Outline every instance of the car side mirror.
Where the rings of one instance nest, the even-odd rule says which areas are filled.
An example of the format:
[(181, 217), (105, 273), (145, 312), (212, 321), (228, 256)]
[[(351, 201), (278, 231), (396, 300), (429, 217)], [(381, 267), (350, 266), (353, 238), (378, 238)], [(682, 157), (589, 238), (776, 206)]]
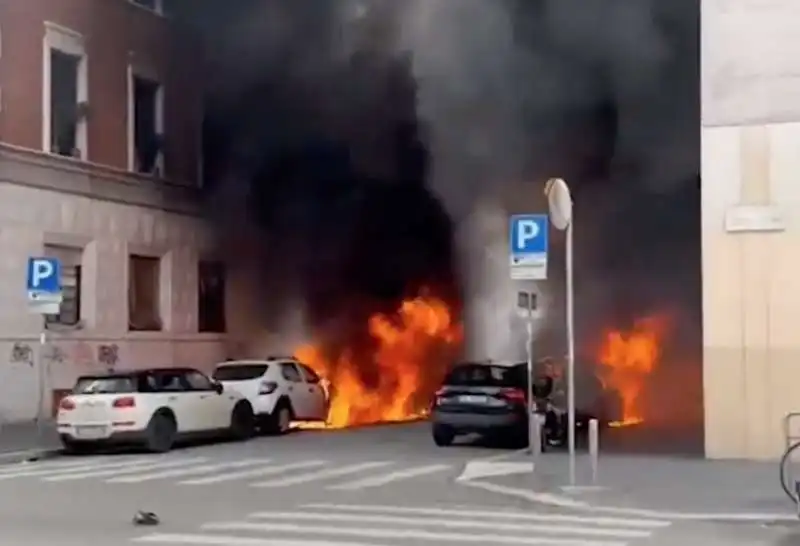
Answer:
[(216, 382), (213, 384), (215, 392), (218, 394), (222, 394), (224, 390), (224, 388), (222, 384), (218, 382)]

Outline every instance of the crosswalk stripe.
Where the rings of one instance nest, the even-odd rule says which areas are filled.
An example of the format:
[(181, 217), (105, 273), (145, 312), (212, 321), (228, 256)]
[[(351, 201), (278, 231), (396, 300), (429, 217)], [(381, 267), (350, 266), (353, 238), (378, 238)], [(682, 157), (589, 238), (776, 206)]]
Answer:
[(266, 476), (294, 470), (317, 467), (325, 465), (325, 461), (313, 460), (268, 467), (221, 474), (177, 482), (181, 485), (204, 485), (229, 481)]
[(140, 472), (178, 467), (183, 467), (189, 465), (203, 463), (209, 459), (202, 457), (197, 457), (157, 463), (142, 463), (116, 469), (82, 472), (75, 473), (71, 472), (64, 472), (56, 475), (52, 475), (43, 478), (43, 481), (52, 482), (70, 481), (91, 478), (109, 477)]
[(325, 470), (321, 470), (284, 478), (280, 478), (273, 480), (256, 483), (252, 487), (283, 487), (327, 479), (385, 466), (392, 464), (392, 461), (381, 461), (379, 462), (369, 462), (361, 463)]
[(536, 521), (612, 526), (645, 529), (652, 529), (665, 528), (673, 525), (671, 521), (655, 519), (632, 519), (598, 516), (583, 516), (567, 514), (533, 513), (517, 511), (496, 511), (473, 508), (461, 508), (417, 507), (385, 505), (367, 505), (323, 503), (305, 503), (300, 508), (305, 509), (379, 514), (452, 517), (470, 519), (475, 518), (501, 520)]
[(84, 457), (77, 459), (70, 459), (66, 460), (60, 459), (49, 461), (26, 462), (11, 464), (0, 466), (0, 476), (9, 473), (17, 473), (21, 471), (67, 469), (73, 467), (87, 465), (89, 460), (93, 463), (108, 461), (110, 457), (104, 456), (99, 457), (92, 457), (88, 459)]
[[(92, 464), (92, 463), (71, 467), (68, 471), (75, 472), (110, 469), (113, 468), (120, 468), (143, 463), (149, 459), (143, 458), (137, 458), (139, 459), (106, 463)], [(33, 477), (53, 475), (64, 471), (54, 468), (49, 469), (35, 470), (21, 470), (15, 473), (9, 472), (0, 475), (0, 480), (5, 480), (22, 477)]]
[(519, 531), (523, 533), (536, 533), (563, 534), (618, 538), (646, 538), (652, 535), (652, 531), (603, 527), (597, 527), (536, 523), (502, 523), (495, 521), (458, 520), (438, 518), (404, 517), (399, 516), (329, 513), (287, 512), (272, 511), (255, 513), (249, 516), (254, 519), (294, 522), (316, 521), (326, 523), (356, 523), (386, 525), (396, 525), (401, 527), (426, 526), (434, 526), (445, 529), (470, 529), (494, 531)]
[(186, 534), (153, 534), (133, 539), (132, 542), (141, 543), (164, 544), (177, 544), (191, 546), (320, 546), (382, 546), (380, 545), (360, 542), (340, 541), (268, 538), (216, 535)]
[(168, 470), (160, 472), (119, 477), (106, 480), (106, 483), (139, 483), (154, 480), (185, 476), (195, 474), (203, 474), (219, 470), (232, 469), (268, 463), (269, 459), (248, 459), (223, 463), (211, 464), (188, 468), (181, 468), (174, 470)]
[(334, 525), (312, 525), (306, 524), (298, 525), (278, 522), (256, 523), (245, 521), (232, 521), (230, 522), (209, 523), (202, 526), (201, 530), (218, 531), (244, 531), (269, 533), (273, 535), (280, 532), (307, 535), (339, 536), (375, 539), (405, 539), (493, 544), (507, 544), (529, 546), (627, 546), (627, 541), (612, 541), (572, 538), (504, 535), (495, 533), (485, 534), (450, 532), (440, 532), (409, 528), (365, 527), (346, 527)]
[(436, 464), (409, 468), (396, 471), (381, 475), (374, 476), (340, 484), (329, 486), (328, 489), (337, 490), (355, 490), (367, 488), (383, 486), (393, 482), (417, 477), (444, 471), (450, 469), (451, 465), (440, 464)]

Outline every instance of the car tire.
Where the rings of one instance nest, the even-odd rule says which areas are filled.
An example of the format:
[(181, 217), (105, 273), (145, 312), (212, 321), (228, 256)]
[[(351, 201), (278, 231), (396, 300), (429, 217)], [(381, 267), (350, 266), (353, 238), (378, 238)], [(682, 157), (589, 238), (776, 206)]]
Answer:
[(229, 433), (232, 438), (237, 441), (245, 441), (253, 437), (255, 433), (255, 416), (251, 405), (245, 401), (239, 401), (232, 410)]
[(145, 446), (148, 451), (155, 453), (164, 453), (171, 450), (175, 442), (177, 434), (177, 425), (173, 417), (163, 413), (158, 413), (152, 417), (145, 431)]
[(446, 447), (452, 445), (455, 438), (455, 433), (453, 429), (444, 425), (433, 425), (432, 436), (435, 444), (440, 447)]
[(272, 435), (283, 435), (289, 432), (291, 423), (294, 418), (294, 413), (290, 404), (284, 400), (280, 400), (267, 420), (266, 432)]

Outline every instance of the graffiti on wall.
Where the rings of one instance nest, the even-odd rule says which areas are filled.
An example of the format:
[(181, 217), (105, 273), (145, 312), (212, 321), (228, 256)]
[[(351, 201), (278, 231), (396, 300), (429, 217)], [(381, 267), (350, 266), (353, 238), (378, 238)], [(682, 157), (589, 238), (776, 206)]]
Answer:
[(109, 371), (113, 371), (118, 363), (119, 361), (119, 348), (117, 344), (102, 344), (97, 347), (97, 361)]
[(45, 354), (45, 358), (52, 363), (56, 363), (61, 364), (67, 360), (67, 356), (64, 350), (58, 345), (51, 345), (49, 349)]
[(27, 364), (33, 367), (34, 361), (34, 353), (30, 344), (23, 342), (15, 342), (12, 347), (9, 359), (10, 363), (15, 364)]

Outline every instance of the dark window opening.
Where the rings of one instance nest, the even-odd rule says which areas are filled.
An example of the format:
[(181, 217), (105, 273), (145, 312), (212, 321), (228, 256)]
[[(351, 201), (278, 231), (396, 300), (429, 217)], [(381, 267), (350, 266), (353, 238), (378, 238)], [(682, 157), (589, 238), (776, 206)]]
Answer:
[(162, 136), (158, 130), (158, 119), (160, 83), (134, 75), (133, 82), (134, 138), (135, 164), (136, 173), (155, 174), (158, 166), (158, 160), (162, 151)]
[(162, 327), (160, 312), (160, 258), (131, 255), (129, 263), (129, 284), (128, 288), (129, 306), (129, 331), (160, 331)]
[(219, 262), (199, 262), (198, 267), (198, 328), (199, 332), (218, 333), (224, 333), (226, 329), (225, 300), (226, 280), (224, 263)]
[(80, 157), (82, 152), (78, 149), (78, 126), (81, 120), (78, 99), (78, 84), (80, 57), (68, 54), (55, 49), (50, 49), (50, 122), (51, 140), (50, 151), (63, 156)]

